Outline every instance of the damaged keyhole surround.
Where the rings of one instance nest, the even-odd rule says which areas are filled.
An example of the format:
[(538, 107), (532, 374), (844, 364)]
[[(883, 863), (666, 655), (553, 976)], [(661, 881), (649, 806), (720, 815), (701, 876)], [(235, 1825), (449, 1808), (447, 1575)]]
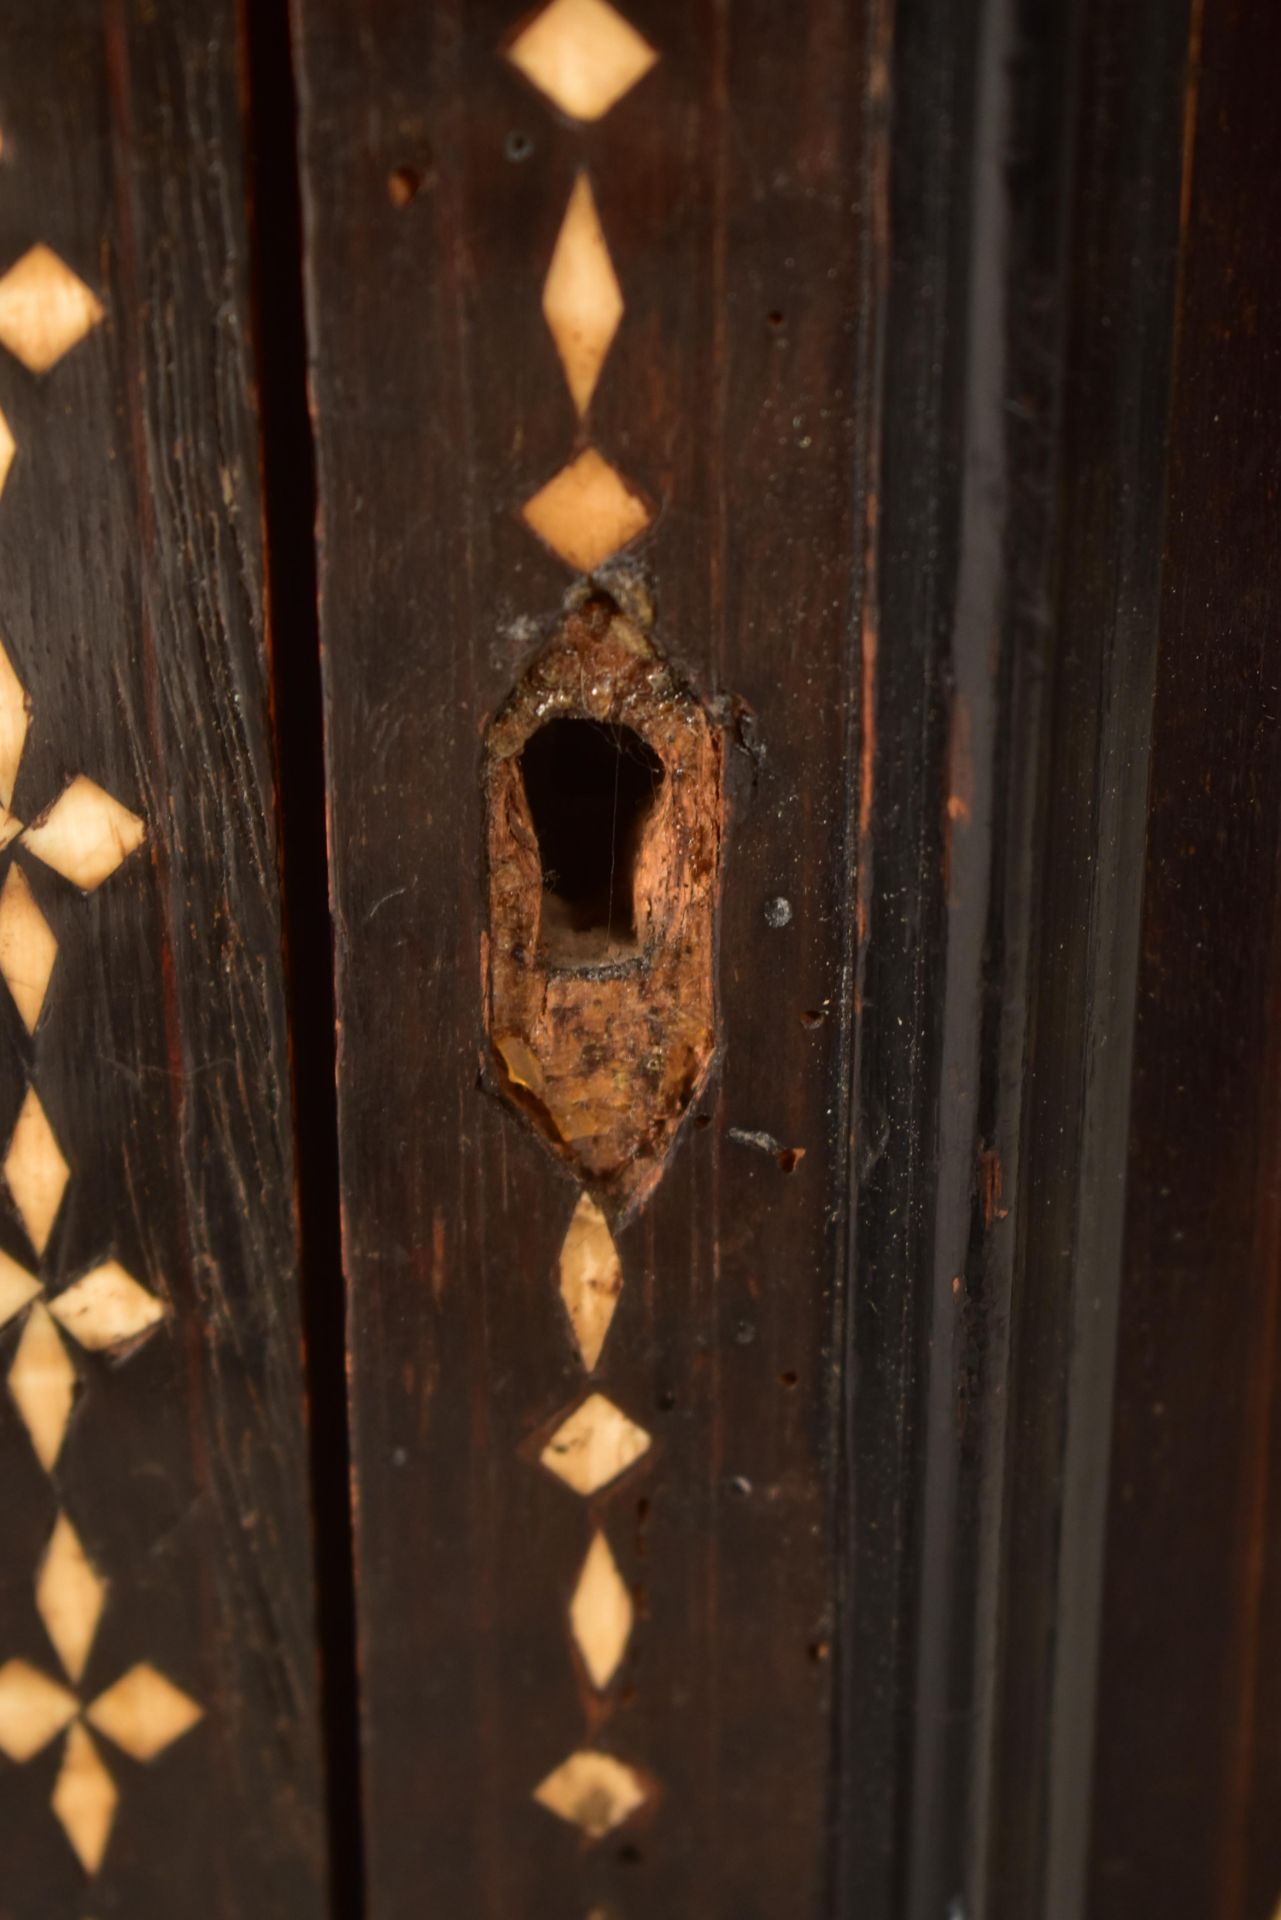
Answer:
[(488, 853), (488, 926), (484, 961), (487, 1023), (497, 1082), (549, 1145), (614, 1212), (629, 1212), (653, 1189), (685, 1114), (703, 1084), (715, 1050), (714, 931), (723, 836), (722, 735), (640, 625), (599, 594), (567, 617), (489, 726), (484, 755)]

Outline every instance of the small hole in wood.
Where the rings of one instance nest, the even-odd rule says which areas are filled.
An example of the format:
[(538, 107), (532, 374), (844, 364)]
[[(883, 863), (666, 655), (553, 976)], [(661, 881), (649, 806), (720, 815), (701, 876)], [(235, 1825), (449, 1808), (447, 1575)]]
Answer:
[(393, 206), (399, 211), (409, 206), (416, 197), (423, 184), (423, 176), (417, 168), (409, 165), (402, 165), (390, 171), (387, 184), (388, 196)]
[(563, 717), (547, 723), (530, 738), (521, 755), (521, 773), (539, 847), (543, 886), (540, 941), (546, 957), (555, 964), (587, 966), (624, 958), (638, 949), (635, 910), (635, 864), (644, 828), (663, 778), (663, 765), (652, 749), (631, 727)]
[(818, 1008), (803, 1011), (800, 1016), (801, 1024), (808, 1030), (822, 1025), (826, 1017), (826, 1009)]
[(529, 135), (519, 130), (513, 130), (507, 134), (504, 150), (509, 161), (520, 163), (529, 158), (534, 150), (534, 144)]
[(623, 1864), (634, 1865), (640, 1864), (642, 1860), (642, 1855), (639, 1848), (630, 1843), (619, 1848), (618, 1857)]
[(785, 317), (781, 310), (771, 310), (767, 316), (768, 322), (771, 327), (776, 329), (782, 327), (785, 322)]
[(789, 1369), (779, 1375), (780, 1384), (786, 1389), (794, 1389), (798, 1383), (798, 1376), (795, 1371)]
[(777, 1163), (782, 1171), (787, 1174), (793, 1173), (805, 1156), (806, 1149), (802, 1147), (783, 1148), (777, 1155)]
[(711, 1126), (712, 1122), (712, 1115), (705, 1113), (700, 1113), (695, 1116), (693, 1124), (698, 1130), (703, 1130)]

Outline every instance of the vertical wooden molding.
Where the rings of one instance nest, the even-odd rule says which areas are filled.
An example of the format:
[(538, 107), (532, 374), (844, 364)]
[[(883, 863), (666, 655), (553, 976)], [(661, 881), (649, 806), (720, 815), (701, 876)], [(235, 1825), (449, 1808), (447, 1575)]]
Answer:
[(7, 29), (0, 228), (0, 1025), (9, 1064), (0, 1145), (0, 1420), (7, 1534), (0, 1581), (0, 1824), (5, 1913), (21, 1920), (82, 1911), (315, 1914), (323, 1882), (308, 1521), (270, 743), (264, 674), (257, 458), (248, 352), (247, 209), (241, 138), (237, 9), (182, 0), (146, 22), (126, 4), (71, 4), (54, 18), (21, 0)]

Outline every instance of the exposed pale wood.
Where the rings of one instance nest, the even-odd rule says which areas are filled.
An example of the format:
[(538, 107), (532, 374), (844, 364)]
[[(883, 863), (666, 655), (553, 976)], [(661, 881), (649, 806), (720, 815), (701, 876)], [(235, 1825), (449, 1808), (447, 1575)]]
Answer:
[[(488, 1024), (501, 1085), (552, 1149), (615, 1210), (630, 1212), (653, 1191), (682, 1124), (705, 1081), (715, 1048), (714, 950), (723, 836), (722, 744), (704, 709), (664, 661), (644, 630), (599, 596), (571, 615), (498, 714), (485, 737), (489, 919), (483, 958), (487, 966)], [(565, 715), (632, 730), (655, 754), (664, 774), (646, 814), (637, 847), (617, 882), (631, 889), (634, 951), (620, 947), (607, 927), (604, 946), (573, 959), (548, 938), (549, 895), (522, 771), (522, 752), (539, 729)]]

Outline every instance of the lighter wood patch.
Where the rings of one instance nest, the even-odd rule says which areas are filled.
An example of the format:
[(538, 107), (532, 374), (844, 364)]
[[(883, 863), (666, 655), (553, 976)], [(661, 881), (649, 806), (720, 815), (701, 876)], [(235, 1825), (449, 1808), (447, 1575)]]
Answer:
[(576, 1205), (559, 1258), (560, 1291), (585, 1368), (590, 1372), (597, 1366), (622, 1288), (622, 1266), (604, 1214), (590, 1195), (583, 1194)]
[(638, 1461), (651, 1447), (651, 1437), (603, 1394), (592, 1393), (557, 1429), (540, 1454), (541, 1464), (579, 1494), (587, 1497), (611, 1482)]
[(585, 173), (578, 173), (544, 285), (543, 311), (558, 351), (572, 397), (580, 415), (585, 414), (624, 311), (624, 303), (605, 240), (590, 183)]
[(652, 67), (659, 57), (653, 47), (605, 0), (552, 0), (507, 48), (507, 58), (566, 115), (584, 122), (602, 118)]
[(587, 448), (526, 502), (521, 514), (532, 531), (564, 561), (579, 572), (589, 573), (641, 534), (650, 523), (649, 509), (618, 473), (594, 448)]
[(94, 1875), (101, 1865), (114, 1823), (118, 1801), (117, 1789), (86, 1729), (78, 1721), (69, 1730), (61, 1767), (50, 1803), (87, 1875)]
[(46, 373), (103, 319), (103, 308), (93, 293), (62, 259), (44, 244), (37, 244), (0, 278), (0, 342), (33, 373)]
[(604, 1533), (597, 1531), (586, 1557), (571, 1602), (570, 1615), (573, 1634), (592, 1684), (600, 1691), (608, 1686), (622, 1660), (633, 1625), (634, 1607), (630, 1592), (622, 1578)]
[(59, 945), (33, 894), (23, 869), (16, 863), (10, 866), (0, 893), (0, 969), (28, 1032), (34, 1032), (42, 1011)]
[(541, 1782), (533, 1794), (536, 1801), (559, 1818), (577, 1826), (588, 1838), (596, 1841), (615, 1829), (642, 1805), (648, 1796), (642, 1779), (633, 1769), (610, 1755), (592, 1749), (575, 1752)]

